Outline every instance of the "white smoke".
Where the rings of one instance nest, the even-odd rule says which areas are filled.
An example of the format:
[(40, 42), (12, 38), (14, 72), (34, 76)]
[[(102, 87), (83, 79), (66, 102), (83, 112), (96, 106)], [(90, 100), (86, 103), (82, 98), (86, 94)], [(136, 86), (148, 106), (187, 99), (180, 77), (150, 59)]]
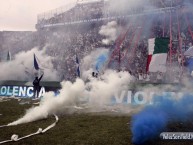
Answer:
[(117, 36), (117, 26), (118, 28), (117, 23), (116, 21), (112, 21), (108, 23), (106, 24), (108, 25), (103, 25), (100, 30), (99, 33), (101, 35), (106, 37), (106, 38), (102, 40), (102, 43), (107, 45), (116, 40)]
[(47, 118), (49, 114), (50, 115), (55, 114), (55, 113), (60, 112), (69, 107), (74, 106), (74, 102), (75, 103), (77, 98), (75, 98), (81, 96), (81, 94), (83, 94), (85, 86), (84, 82), (82, 80), (78, 79), (77, 79), (75, 83), (72, 84), (72, 83), (68, 81), (66, 82), (62, 82), (62, 88), (60, 91), (60, 92), (59, 96), (55, 97), (53, 92), (49, 92), (44, 95), (44, 99), (40, 102), (40, 106), (35, 107), (28, 110), (27, 109), (26, 115), (22, 118), (14, 122), (9, 124), (10, 125), (15, 125), (23, 123), (31, 122), (40, 119)]
[(114, 0), (110, 0), (108, 5), (106, 5), (106, 9), (107, 9), (112, 13), (116, 13), (118, 14), (122, 12), (130, 12), (134, 10), (136, 8), (149, 7), (152, 5), (146, 0), (118, 0), (120, 1)]
[(90, 105), (98, 110), (100, 110), (107, 105), (111, 104), (112, 99), (111, 101), (113, 95), (120, 93), (123, 90), (128, 88), (129, 82), (131, 81), (131, 77), (128, 72), (118, 72), (111, 70), (106, 70), (104, 74), (100, 76), (100, 79), (90, 79), (92, 80), (88, 83), (87, 84), (88, 89), (89, 87), (89, 91), (87, 91), (87, 93), (89, 97), (89, 105)]
[(104, 111), (103, 109), (108, 106), (111, 102), (111, 97), (116, 93), (120, 91), (125, 87), (127, 87), (130, 81), (130, 75), (126, 72), (117, 72), (112, 70), (108, 70), (99, 78), (101, 79), (91, 79), (90, 82), (86, 83), (82, 80), (77, 78), (76, 82), (72, 83), (68, 81), (66, 82), (62, 82), (62, 88), (58, 97), (54, 96), (54, 93), (50, 92), (49, 92), (45, 94), (43, 99), (40, 103), (40, 105), (34, 108), (29, 109), (24, 116), (20, 119), (14, 122), (9, 124), (10, 125), (17, 125), (23, 123), (31, 122), (34, 121), (48, 117), (48, 115), (51, 115), (57, 113), (70, 113), (67, 111), (71, 111), (76, 108), (74, 107), (78, 105), (82, 106), (81, 105), (83, 100), (86, 100), (86, 103), (84, 103), (84, 107), (89, 107), (86, 109), (88, 112), (93, 110), (98, 111)]
[(39, 50), (36, 48), (27, 51), (23, 51), (15, 55), (15, 58), (10, 61), (6, 62), (0, 62), (0, 80), (13, 80), (26, 81), (26, 80), (30, 81), (34, 79), (34, 73), (35, 71), (33, 61), (34, 61), (33, 58), (34, 52), (39, 60), (39, 64), (44, 70), (44, 75), (43, 80), (52, 81), (60, 80), (59, 79), (56, 70), (54, 70), (52, 63), (52, 57), (48, 56), (45, 52), (45, 49), (41, 50)]

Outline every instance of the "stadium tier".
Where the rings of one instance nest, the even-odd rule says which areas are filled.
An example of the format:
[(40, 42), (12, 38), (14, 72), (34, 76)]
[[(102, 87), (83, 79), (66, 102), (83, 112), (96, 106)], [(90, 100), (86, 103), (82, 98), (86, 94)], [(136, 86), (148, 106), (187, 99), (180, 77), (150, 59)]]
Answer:
[(129, 4), (132, 3), (128, 1), (127, 6), (122, 7), (121, 9), (117, 8), (111, 3), (113, 3), (117, 4), (115, 0), (93, 0), (86, 0), (88, 1), (83, 0), (81, 1), (77, 1), (76, 3), (47, 12), (38, 15), (38, 22), (36, 26), (37, 29), (39, 29), (47, 27), (60, 26), (79, 23), (102, 21), (106, 20), (108, 21), (120, 19), (124, 19), (128, 17), (133, 17), (133, 15), (146, 15), (159, 13), (163, 13), (167, 12), (174, 11), (179, 8), (184, 6), (183, 0), (174, 0), (170, 1), (166, 0), (158, 0), (154, 1), (152, 0), (148, 0), (140, 1), (142, 0), (137, 0), (135, 5)]
[[(37, 47), (41, 49), (46, 48), (46, 54), (54, 58), (52, 61), (55, 70), (59, 71), (60, 80), (74, 80), (76, 77), (76, 65), (75, 61), (77, 53), (82, 65), (83, 58), (92, 52), (101, 48), (108, 50), (110, 52), (106, 68), (111, 68), (117, 70), (124, 70), (128, 71), (136, 78), (140, 81), (141, 80), (149, 81), (149, 76), (153, 81), (168, 80), (168, 77), (174, 82), (178, 82), (182, 76), (187, 74), (188, 70), (185, 63), (187, 58), (183, 56), (184, 52), (192, 46), (193, 34), (192, 35), (193, 23), (192, 17), (193, 15), (192, 10), (189, 4), (192, 4), (192, 1), (176, 0), (169, 1), (167, 0), (143, 0), (136, 0), (137, 5), (129, 3), (119, 7), (118, 8), (115, 0), (108, 1), (100, 0), (96, 1), (79, 1), (67, 7), (63, 7), (38, 15), (38, 20), (36, 26), (37, 30), (38, 31), (20, 38), (20, 33), (17, 33), (20, 39), (18, 42), (14, 34), (8, 36), (9, 32), (3, 32), (2, 38), (3, 44), (1, 49), (6, 50), (10, 50), (13, 56), (17, 53), (23, 50), (29, 50), (34, 47)], [(150, 41), (153, 38), (169, 38), (168, 50), (167, 61), (163, 62), (164, 64), (173, 75), (167, 77), (161, 73), (165, 69), (149, 74), (149, 69), (147, 66), (148, 59), (150, 56), (149, 51)], [(9, 38), (14, 40), (10, 42), (17, 42), (15, 43), (9, 43)], [(23, 47), (22, 48), (23, 44), (28, 44)], [(150, 60), (148, 65), (150, 65)]]

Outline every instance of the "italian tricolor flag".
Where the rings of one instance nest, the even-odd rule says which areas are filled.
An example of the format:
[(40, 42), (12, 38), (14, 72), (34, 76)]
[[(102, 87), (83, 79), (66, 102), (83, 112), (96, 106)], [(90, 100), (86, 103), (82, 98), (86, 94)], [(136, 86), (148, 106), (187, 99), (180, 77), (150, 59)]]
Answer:
[(169, 38), (163, 37), (159, 38), (152, 38), (148, 40), (148, 56), (146, 69), (147, 73), (148, 71), (151, 72), (166, 72), (166, 68), (167, 54), (169, 50), (168, 43), (169, 45)]

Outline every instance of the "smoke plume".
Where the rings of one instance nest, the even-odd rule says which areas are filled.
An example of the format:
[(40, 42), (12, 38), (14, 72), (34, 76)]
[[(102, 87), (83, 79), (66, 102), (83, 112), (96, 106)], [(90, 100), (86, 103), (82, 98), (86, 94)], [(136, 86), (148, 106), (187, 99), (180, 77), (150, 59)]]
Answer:
[(50, 115), (58, 113), (68, 113), (73, 112), (76, 106), (80, 106), (81, 108), (82, 102), (83, 101), (87, 101), (84, 103), (84, 107), (87, 107), (86, 112), (93, 111), (93, 110), (98, 111), (104, 111), (104, 107), (108, 109), (107, 105), (111, 104), (111, 98), (115, 93), (120, 92), (123, 88), (127, 86), (130, 81), (130, 75), (126, 72), (118, 72), (111, 70), (107, 70), (104, 74), (100, 76), (102, 78), (98, 79), (94, 78), (92, 79), (87, 83), (80, 79), (75, 79), (77, 80), (73, 83), (69, 82), (70, 81), (62, 82), (62, 88), (59, 95), (55, 97), (54, 93), (50, 92), (46, 93), (41, 101), (39, 106), (29, 109), (23, 117), (14, 122), (9, 124), (10, 125), (18, 125), (18, 124), (30, 122), (45, 118), (47, 118), (49, 114)]
[(44, 99), (40, 102), (40, 106), (35, 107), (28, 110), (27, 111), (25, 116), (20, 119), (14, 122), (9, 124), (10, 126), (14, 125), (18, 125), (18, 124), (30, 122), (41, 119), (46, 118), (50, 115), (60, 112), (66, 108), (74, 106), (77, 98), (75, 97), (81, 97), (81, 94), (83, 94), (85, 86), (84, 82), (82, 80), (78, 79), (77, 79), (75, 83), (72, 84), (72, 83), (68, 81), (66, 82), (62, 82), (62, 88), (60, 91), (59, 97), (58, 95), (56, 98), (53, 92), (49, 92), (45, 94)]
[(52, 57), (48, 56), (45, 52), (45, 49), (41, 50), (39, 50), (36, 48), (35, 48), (31, 50), (26, 52), (27, 51), (23, 51), (15, 55), (14, 59), (10, 60), (12, 61), (4, 62), (0, 62), (0, 68), (1, 66), (0, 73), (0, 80), (9, 80), (28, 81), (32, 81), (34, 78), (34, 71), (35, 73), (33, 62), (34, 61), (33, 58), (34, 52), (39, 60), (39, 64), (42, 69), (44, 69), (44, 75), (43, 80), (50, 81), (54, 81), (59, 80), (56, 70), (54, 70), (52, 63)]
[(162, 131), (166, 131), (167, 124), (171, 121), (175, 121), (182, 122), (189, 120), (193, 120), (190, 117), (193, 112), (193, 96), (189, 94), (188, 94), (186, 95), (185, 95), (181, 98), (176, 99), (175, 97), (167, 96), (169, 95), (162, 96), (158, 96), (153, 98), (153, 104), (149, 106), (147, 106), (140, 112), (132, 117), (132, 123), (131, 130), (133, 135), (132, 142), (136, 144), (143, 144), (146, 142), (159, 137), (159, 135)]
[(104, 48), (97, 48), (96, 50), (91, 52), (90, 54), (83, 58), (83, 59), (81, 63), (82, 78), (85, 80), (91, 75), (93, 71), (100, 71), (101, 74), (105, 69), (105, 64), (108, 58), (109, 52), (109, 50)]
[(107, 23), (107, 25), (103, 25), (100, 30), (99, 33), (101, 35), (106, 37), (106, 38), (102, 40), (102, 43), (107, 45), (110, 44), (110, 43), (115, 41), (117, 37), (117, 26), (118, 28), (117, 23), (116, 21), (112, 21), (112, 22)]

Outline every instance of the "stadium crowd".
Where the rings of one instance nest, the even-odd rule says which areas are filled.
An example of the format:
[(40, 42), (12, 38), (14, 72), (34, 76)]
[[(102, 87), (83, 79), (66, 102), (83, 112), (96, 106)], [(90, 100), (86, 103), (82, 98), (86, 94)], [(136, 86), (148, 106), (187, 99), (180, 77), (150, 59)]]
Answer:
[[(170, 27), (170, 12), (150, 15), (138, 17), (142, 21), (131, 21), (128, 19), (125, 20), (126, 23), (132, 23), (132, 30), (128, 30), (129, 32), (120, 46), (120, 50), (123, 55), (121, 61), (121, 69), (125, 70), (130, 71), (132, 75), (139, 80), (143, 80), (147, 81), (154, 80), (165, 80), (160, 78), (166, 77), (161, 72), (153, 73), (146, 72), (146, 61), (148, 53), (147, 49), (148, 47), (148, 39), (158, 37), (172, 37), (172, 45), (171, 49), (172, 55), (172, 65), (179, 66), (176, 72), (176, 68), (170, 71), (176, 74), (175, 77), (172, 76), (171, 80), (176, 82), (180, 80), (180, 76), (181, 74), (180, 69), (183, 65), (184, 58), (181, 58), (184, 51), (188, 49), (191, 45), (192, 40), (189, 29), (190, 29), (192, 22), (188, 23), (182, 23), (185, 19), (185, 14), (179, 14), (178, 20), (176, 17), (176, 11), (171, 13), (172, 21)], [(107, 47), (102, 44), (103, 35), (101, 37), (98, 33), (102, 25), (104, 25), (108, 22), (101, 21), (94, 23), (80, 24), (69, 26), (68, 26), (68, 31), (49, 31), (52, 44), (56, 43), (57, 45), (50, 49), (51, 54), (61, 58), (66, 60), (65, 62), (59, 61), (59, 63), (55, 63), (60, 67), (56, 67), (59, 69), (63, 68), (64, 74), (64, 78), (67, 79), (67, 78), (72, 79), (71, 74), (75, 74), (75, 70), (74, 63), (75, 55), (77, 52), (80, 58), (86, 55), (94, 49), (101, 47), (106, 47), (111, 50), (116, 47), (116, 42)], [(74, 11), (81, 12), (81, 18), (88, 19), (95, 19), (95, 18), (90, 11), (92, 8), (88, 5), (78, 5), (69, 11)], [(65, 18), (71, 17), (67, 21), (74, 19), (74, 15), (70, 15), (69, 12), (62, 14)], [(178, 6), (184, 2), (181, 0), (179, 0), (172, 3), (172, 6)], [(142, 22), (145, 18), (150, 20), (152, 22), (143, 24)], [(98, 5), (99, 11), (102, 12), (102, 6)], [(164, 2), (165, 6), (171, 6), (168, 2)], [(180, 45), (179, 44), (179, 33), (182, 40)], [(156, 7), (163, 7), (163, 3), (159, 3), (160, 5)], [(121, 23), (118, 22), (121, 21), (117, 19), (118, 24), (122, 27)], [(87, 25), (84, 30), (81, 25)], [(124, 26), (124, 31), (130, 28)], [(183, 7), (177, 7), (183, 11)], [(191, 14), (186, 13), (188, 18)], [(61, 46), (65, 46), (65, 49), (62, 49)], [(64, 65), (61, 68), (59, 64)], [(61, 22), (65, 19), (61, 19), (60, 18)], [(100, 17), (102, 17), (102, 13), (101, 13)], [(180, 25), (180, 31), (178, 26)], [(141, 37), (137, 37), (138, 34)], [(46, 42), (50, 42), (47, 39)], [(66, 75), (70, 73), (70, 76)], [(54, 37), (57, 35), (59, 37)], [(63, 50), (63, 53), (60, 51)], [(99, 12), (95, 10), (95, 12)], [(54, 51), (55, 53), (51, 52)]]
[[(117, 46), (117, 41), (111, 43), (107, 45), (103, 44), (102, 41), (105, 37), (100, 35), (99, 31), (103, 25), (107, 25), (108, 21), (102, 21), (83, 23), (85, 22), (63, 26), (65, 27), (43, 28), (39, 29), (35, 38), (29, 41), (36, 41), (41, 48), (46, 47), (47, 54), (54, 57), (53, 63), (55, 68), (59, 72), (61, 79), (72, 80), (76, 77), (76, 65), (75, 61), (77, 54), (81, 62), (82, 58), (90, 53), (92, 51), (104, 47), (112, 53), (114, 49), (120, 49), (121, 57), (119, 61), (116, 57), (111, 61), (118, 62), (120, 66), (114, 66), (109, 64), (109, 67), (129, 71), (131, 75), (141, 82), (147, 81), (156, 82), (163, 82), (169, 78), (172, 82), (179, 82), (181, 78), (185, 73), (181, 72), (185, 69), (185, 59), (182, 54), (190, 47), (192, 46), (192, 35), (191, 28), (193, 28), (193, 22), (190, 18), (192, 14), (184, 11), (183, 0), (176, 0), (173, 6), (177, 6), (177, 10), (171, 12), (157, 13), (153, 14), (136, 16), (136, 18), (126, 18), (122, 20), (115, 17), (114, 21), (117, 21), (117, 28), (122, 28), (117, 35), (117, 39), (125, 35), (124, 40)], [(170, 71), (176, 75), (166, 75), (160, 72), (154, 73), (147, 72), (146, 69), (148, 50), (148, 38), (167, 37), (172, 38), (171, 56), (172, 66)], [(96, 5), (90, 4), (78, 4), (73, 8), (48, 20), (44, 19), (38, 21), (38, 25), (55, 24), (74, 20), (93, 19), (102, 18), (104, 13), (103, 6), (103, 1), (98, 1)], [(167, 1), (159, 4), (157, 8), (163, 7), (163, 4), (167, 5)], [(16, 52), (20, 51), (24, 47), (17, 47), (18, 50), (13, 50)], [(30, 42), (25, 42), (25, 44), (30, 44)], [(183, 7), (178, 7), (180, 4)], [(142, 10), (136, 11), (136, 13)], [(38, 37), (38, 40), (34, 39)], [(110, 14), (115, 16), (114, 14)], [(148, 21), (144, 20), (148, 19)], [(10, 48), (14, 45), (10, 46)]]
[(69, 26), (65, 28), (61, 31), (61, 29), (52, 31), (47, 31), (43, 32), (44, 34), (46, 50), (49, 55), (54, 57), (55, 58), (53, 62), (54, 64), (55, 69), (56, 69), (60, 72), (62, 80), (63, 79), (72, 80), (76, 75), (76, 66), (75, 62), (76, 56), (77, 55), (79, 59), (81, 59), (85, 56), (89, 54), (94, 49), (102, 47), (102, 46), (101, 42), (102, 38), (98, 33), (100, 27), (95, 25), (94, 26), (87, 24), (89, 25), (83, 25)]

